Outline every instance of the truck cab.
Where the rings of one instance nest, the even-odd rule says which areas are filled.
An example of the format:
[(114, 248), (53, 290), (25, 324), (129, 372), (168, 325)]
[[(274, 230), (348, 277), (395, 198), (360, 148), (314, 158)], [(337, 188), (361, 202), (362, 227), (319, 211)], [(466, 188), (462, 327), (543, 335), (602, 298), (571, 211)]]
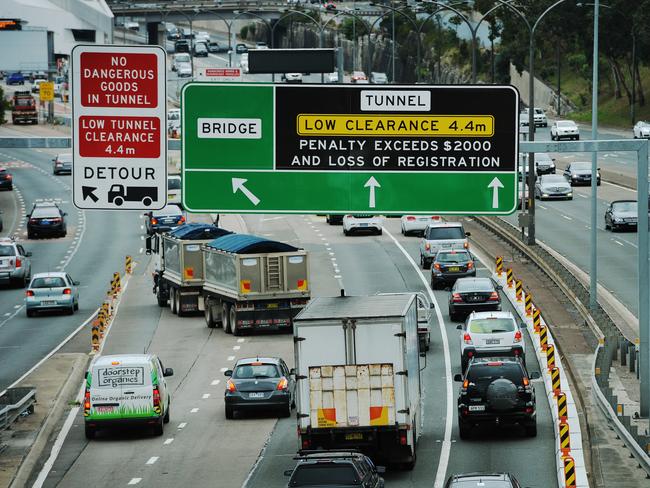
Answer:
[(35, 100), (30, 91), (15, 91), (12, 100), (12, 123), (15, 125), (19, 123), (25, 123), (38, 124), (38, 117)]

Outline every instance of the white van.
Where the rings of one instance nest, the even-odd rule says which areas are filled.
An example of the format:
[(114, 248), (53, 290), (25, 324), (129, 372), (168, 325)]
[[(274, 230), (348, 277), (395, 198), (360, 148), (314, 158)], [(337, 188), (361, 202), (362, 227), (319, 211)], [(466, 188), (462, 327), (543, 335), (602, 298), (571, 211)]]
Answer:
[(163, 424), (170, 421), (170, 397), (164, 377), (173, 376), (172, 368), (164, 368), (157, 356), (151, 354), (101, 355), (92, 362), (86, 376), (86, 386), (83, 406), (86, 438), (92, 439), (99, 428), (123, 425), (153, 425), (154, 434), (159, 436), (163, 434)]

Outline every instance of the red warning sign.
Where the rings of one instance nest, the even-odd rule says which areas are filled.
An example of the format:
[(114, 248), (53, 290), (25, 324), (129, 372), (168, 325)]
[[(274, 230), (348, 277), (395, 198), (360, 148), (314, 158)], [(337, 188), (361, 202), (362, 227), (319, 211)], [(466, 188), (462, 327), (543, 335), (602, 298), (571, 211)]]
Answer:
[(137, 53), (83, 52), (80, 56), (80, 83), (81, 105), (87, 107), (156, 108), (158, 100), (157, 59), (156, 54)]
[(78, 126), (79, 130), (78, 139), (80, 156), (85, 157), (151, 158), (159, 158), (161, 149), (160, 138), (161, 132), (160, 121), (158, 117), (130, 117), (108, 116), (80, 116)]

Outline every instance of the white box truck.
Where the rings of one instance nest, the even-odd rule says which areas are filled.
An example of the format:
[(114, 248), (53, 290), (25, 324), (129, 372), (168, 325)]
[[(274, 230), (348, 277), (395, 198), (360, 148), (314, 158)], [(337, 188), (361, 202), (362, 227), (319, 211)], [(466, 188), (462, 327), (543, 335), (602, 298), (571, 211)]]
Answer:
[(373, 457), (377, 462), (412, 469), (416, 460), (417, 427), (420, 422), (421, 406), (420, 364), (418, 346), (417, 295), (401, 293), (369, 296), (318, 297), (314, 299), (294, 318), (294, 345), (297, 384), (296, 393), (297, 415), (301, 449), (357, 449)]

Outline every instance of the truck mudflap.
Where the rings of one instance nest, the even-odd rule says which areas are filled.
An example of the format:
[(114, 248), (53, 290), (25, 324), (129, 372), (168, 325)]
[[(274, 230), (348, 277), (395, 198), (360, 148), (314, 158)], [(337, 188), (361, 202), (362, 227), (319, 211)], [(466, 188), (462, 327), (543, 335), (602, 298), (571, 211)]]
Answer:
[(236, 304), (237, 328), (243, 331), (250, 330), (267, 330), (271, 331), (286, 330), (292, 330), (293, 324), (293, 318), (303, 309), (306, 300), (300, 300), (300, 304), (294, 303), (294, 300), (279, 300), (277, 301), (249, 302), (241, 302)]
[(179, 305), (181, 313), (199, 312), (200, 310), (199, 306), (200, 288), (192, 287), (190, 288), (182, 287), (177, 289), (180, 293)]
[(301, 448), (315, 450), (319, 449), (334, 450), (356, 449), (371, 457), (376, 463), (387, 464), (407, 464), (410, 469), (415, 461), (415, 447), (409, 444), (409, 438), (416, 438), (409, 435), (409, 429), (398, 425), (350, 428), (328, 428), (308, 429), (300, 433), (301, 441)]

